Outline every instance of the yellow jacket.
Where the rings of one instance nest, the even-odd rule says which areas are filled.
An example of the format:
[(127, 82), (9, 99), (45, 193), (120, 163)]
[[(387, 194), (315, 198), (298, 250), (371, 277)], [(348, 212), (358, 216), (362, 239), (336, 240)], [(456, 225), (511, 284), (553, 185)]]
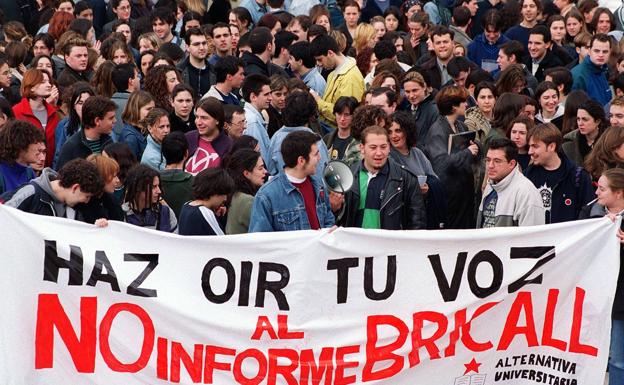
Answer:
[(342, 96), (353, 96), (360, 102), (365, 91), (365, 85), (363, 76), (357, 67), (354, 59), (345, 57), (346, 61), (343, 66), (339, 71), (335, 70), (331, 72), (327, 80), (327, 86), (324, 94), (318, 102), (319, 111), (322, 118), (333, 126), (336, 127), (336, 120), (333, 111), (335, 102)]

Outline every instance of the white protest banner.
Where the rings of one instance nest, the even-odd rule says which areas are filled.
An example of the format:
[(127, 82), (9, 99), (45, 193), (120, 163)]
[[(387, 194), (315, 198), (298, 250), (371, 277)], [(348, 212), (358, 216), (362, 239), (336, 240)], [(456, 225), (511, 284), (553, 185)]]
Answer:
[(619, 265), (618, 225), (605, 218), (550, 226), (485, 230), (388, 232), (346, 229), (215, 237), (180, 237), (113, 222), (104, 230), (73, 221), (29, 215), (0, 206), (1, 254), (0, 384), (9, 385), (234, 384), (342, 385), (351, 384), (425, 385), (556, 384), (602, 384), (608, 355), (610, 316)]

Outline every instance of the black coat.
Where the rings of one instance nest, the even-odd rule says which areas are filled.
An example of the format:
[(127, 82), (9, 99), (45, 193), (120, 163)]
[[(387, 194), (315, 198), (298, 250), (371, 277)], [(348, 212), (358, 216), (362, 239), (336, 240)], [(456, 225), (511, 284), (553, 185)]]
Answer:
[[(86, 136), (85, 138), (84, 130), (80, 130), (73, 134), (65, 143), (61, 149), (58, 161), (58, 170), (66, 163), (74, 159), (80, 158), (85, 159), (92, 154), (92, 149), (88, 146)], [(101, 135), (102, 145), (102, 150), (107, 145), (113, 142), (109, 135)]]
[[(388, 162), (389, 168), (380, 209), (380, 215), (381, 229), (393, 230), (426, 229), (427, 224), (425, 207), (417, 178), (408, 169), (389, 158)], [(359, 162), (352, 167), (354, 178), (353, 186), (345, 195), (345, 211), (338, 222), (341, 226), (350, 227), (357, 227), (357, 217), (360, 204), (359, 175), (363, 162)]]
[[(612, 318), (618, 320), (624, 320), (624, 246), (620, 245), (620, 268), (612, 311)], [(598, 218), (603, 217), (606, 215), (605, 207), (595, 202), (590, 205), (583, 206), (578, 219)], [(620, 229), (624, 230), (624, 221)]]
[(242, 58), (244, 65), (244, 72), (246, 77), (252, 74), (261, 74), (269, 77), (273, 75), (281, 75), (287, 77), (289, 77), (287, 73), (282, 69), (278, 66), (271, 63), (267, 63), (263, 62), (261, 58), (254, 54), (248, 52), (244, 52)]
[[(374, 0), (370, 0), (372, 1), (367, 1), (365, 7), (361, 10), (361, 14), (359, 22), (364, 23), (368, 23), (373, 17), (377, 16), (381, 16), (384, 14)], [(401, 0), (390, 0), (389, 6), (394, 6), (400, 9), (404, 1)]]
[(75, 207), (76, 211), (80, 212), (85, 222), (93, 224), (98, 219), (103, 218), (111, 220), (124, 221), (124, 214), (120, 204), (113, 194), (104, 193), (100, 196), (91, 198), (87, 204), (80, 204)]
[(426, 144), (428, 133), (433, 124), (434, 124), (440, 115), (434, 99), (434, 95), (430, 94), (420, 103), (415, 111), (412, 111), (417, 130), (416, 135), (416, 141), (418, 148), (424, 151)]
[[(467, 148), (454, 153), (448, 154), (448, 138), (453, 132), (448, 121), (445, 116), (439, 116), (428, 132), (424, 151), (430, 160), (434, 170), (440, 180), (445, 187), (448, 205), (446, 228), (457, 229), (474, 228), (476, 224), (475, 219), (475, 195), (473, 165), (478, 161), (478, 157), (474, 157)], [(462, 122), (456, 121), (455, 126), (458, 132), (464, 132), (468, 130)]]
[[(547, 69), (566, 65), (550, 50), (547, 50), (546, 54), (542, 61), (539, 63), (539, 67), (534, 75), (538, 82), (543, 82), (545, 78), (544, 71)], [(533, 73), (533, 62), (531, 57), (528, 57), (524, 63), (531, 74)]]

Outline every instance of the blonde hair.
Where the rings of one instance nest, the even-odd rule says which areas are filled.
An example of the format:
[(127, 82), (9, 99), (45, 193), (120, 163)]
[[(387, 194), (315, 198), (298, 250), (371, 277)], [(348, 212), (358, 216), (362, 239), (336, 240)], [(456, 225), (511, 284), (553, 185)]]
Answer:
[(190, 12), (191, 11), (198, 13), (202, 16), (206, 11), (206, 7), (203, 1), (201, 0), (184, 0), (184, 2)]
[(339, 49), (340, 52), (344, 52), (346, 49), (347, 43), (347, 39), (344, 34), (341, 31), (337, 30), (330, 30), (332, 31), (328, 34), (337, 42)]
[(357, 26), (353, 39), (353, 45), (357, 53), (361, 52), (365, 48), (369, 46), (371, 40), (373, 40), (376, 35), (375, 28), (370, 24), (366, 23), (362, 23)]
[(402, 83), (403, 86), (406, 82), (414, 82), (418, 84), (422, 87), (424, 88), (428, 88), (428, 86), (423, 76), (419, 73), (415, 71), (411, 71), (413, 72), (408, 72), (404, 77)]

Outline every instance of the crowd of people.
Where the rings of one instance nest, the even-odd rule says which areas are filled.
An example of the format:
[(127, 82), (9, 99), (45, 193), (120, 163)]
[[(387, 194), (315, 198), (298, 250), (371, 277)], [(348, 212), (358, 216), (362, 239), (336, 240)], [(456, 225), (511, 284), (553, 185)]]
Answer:
[[(141, 0), (29, 0), (18, 2), (0, 1), (3, 16), (0, 49), (0, 202), (36, 214), (69, 218), (105, 227), (110, 219), (181, 235), (216, 235), (329, 228), (335, 226), (396, 230), (419, 229), (458, 229), (540, 225), (622, 213), (624, 203), (624, 6), (612, 10), (593, 0), (331, 0), (243, 0), (238, 4), (225, 0), (160, 0), (156, 2)], [(611, 385), (624, 385), (624, 277), (621, 273), (616, 294), (609, 376)], [(324, 177), (327, 163), (340, 160), (352, 169), (354, 183), (344, 191), (329, 190)]]

